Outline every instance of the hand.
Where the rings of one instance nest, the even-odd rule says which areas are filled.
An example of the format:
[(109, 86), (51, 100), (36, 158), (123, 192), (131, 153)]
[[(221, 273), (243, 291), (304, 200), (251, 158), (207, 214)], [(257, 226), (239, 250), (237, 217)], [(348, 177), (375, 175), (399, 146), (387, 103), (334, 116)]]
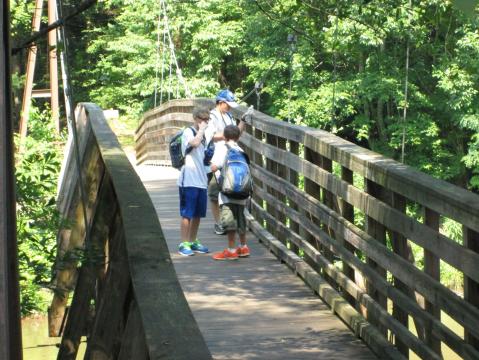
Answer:
[(254, 112), (254, 108), (252, 104), (248, 109), (241, 117), (241, 121), (243, 121), (248, 124), (251, 124), (252, 116)]

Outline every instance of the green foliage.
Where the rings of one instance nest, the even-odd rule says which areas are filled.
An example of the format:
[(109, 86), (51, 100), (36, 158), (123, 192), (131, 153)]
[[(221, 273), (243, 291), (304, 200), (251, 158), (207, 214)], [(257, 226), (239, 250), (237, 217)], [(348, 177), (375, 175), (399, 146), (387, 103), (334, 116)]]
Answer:
[(50, 279), (52, 266), (56, 252), (56, 234), (59, 227), (59, 215), (56, 209), (55, 195), (59, 170), (61, 165), (60, 138), (56, 136), (52, 121), (47, 114), (41, 114), (35, 111), (30, 115), (29, 128), (29, 134), (26, 140), (24, 152), (18, 156), (16, 167), (17, 219), (17, 231), (19, 258), (21, 299), (22, 314), (25, 315), (35, 311), (45, 311), (44, 294), (39, 290), (48, 283)]

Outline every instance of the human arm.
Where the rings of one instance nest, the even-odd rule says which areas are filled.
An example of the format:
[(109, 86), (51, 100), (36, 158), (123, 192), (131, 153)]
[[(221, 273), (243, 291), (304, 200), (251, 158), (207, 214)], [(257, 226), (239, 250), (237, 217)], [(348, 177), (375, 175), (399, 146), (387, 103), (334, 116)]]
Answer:
[(188, 141), (188, 145), (194, 148), (199, 146), (202, 143), (204, 135), (205, 135), (205, 130), (207, 126), (207, 122), (203, 121), (199, 124), (199, 128), (195, 136)]
[(218, 144), (216, 145), (214, 154), (211, 160), (210, 167), (212, 172), (215, 172), (223, 167), (225, 161), (227, 149), (226, 145), (223, 142), (222, 144)]

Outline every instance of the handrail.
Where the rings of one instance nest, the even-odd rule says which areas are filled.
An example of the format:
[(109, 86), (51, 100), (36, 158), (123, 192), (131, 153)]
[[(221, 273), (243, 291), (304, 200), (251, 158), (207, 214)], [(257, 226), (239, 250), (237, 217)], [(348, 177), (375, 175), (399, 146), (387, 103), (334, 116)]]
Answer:
[[(479, 222), (479, 195), (435, 178), (321, 130), (286, 123), (256, 111), (250, 124), (240, 140), (251, 160), (255, 186), (249, 219), (250, 228), (271, 250), (291, 267), (328, 302), (337, 314), (381, 356), (391, 357), (383, 342), (389, 340), (404, 357), (412, 350), (421, 357), (430, 359), (441, 358), (443, 343), (463, 358), (479, 358)], [(197, 105), (215, 106), (213, 101), (185, 99), (169, 102), (145, 114), (136, 134), (137, 157), (139, 162), (169, 164), (167, 144), (176, 127), (190, 124), (192, 108)], [(464, 274), (463, 293), (457, 293), (446, 287), (440, 271), (445, 262)], [(452, 239), (443, 232), (441, 224), (447, 218), (463, 226), (462, 239)], [(464, 329), (464, 337), (441, 322), (441, 312), (447, 314)], [(424, 251), (424, 264), (415, 263), (412, 243), (417, 251)], [(237, 120), (246, 111), (246, 107), (241, 106), (231, 111)], [(339, 292), (347, 301), (347, 306), (331, 294)], [(408, 323), (408, 315), (414, 319), (417, 336)], [(414, 215), (407, 212), (408, 207), (418, 210)]]
[[(83, 103), (78, 106), (76, 113), (86, 194), (88, 198), (86, 203), (91, 243), (85, 241), (85, 225), (80, 214), (81, 205), (78, 195), (78, 186), (72, 164), (74, 159), (70, 154), (64, 173), (60, 205), (65, 222), (59, 234), (59, 252), (57, 260), (57, 273), (55, 279), (56, 293), (50, 309), (50, 334), (57, 335), (62, 329), (63, 336), (58, 359), (75, 359), (81, 335), (89, 334), (85, 358), (95, 357), (122, 359), (211, 359), (211, 355), (184, 296), (176, 275), (156, 212), (144, 186), (123, 152), (115, 136), (106, 123), (102, 110), (94, 104)], [(68, 294), (75, 287), (71, 305), (63, 325)]]

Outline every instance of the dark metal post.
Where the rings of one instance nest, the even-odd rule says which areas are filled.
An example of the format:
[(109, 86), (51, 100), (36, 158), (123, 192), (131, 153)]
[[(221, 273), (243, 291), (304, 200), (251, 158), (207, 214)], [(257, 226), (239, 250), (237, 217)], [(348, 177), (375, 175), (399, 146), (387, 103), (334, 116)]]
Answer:
[(11, 360), (21, 360), (22, 356), (19, 296), (19, 285), (16, 234), (16, 220), (15, 211), (16, 207), (14, 185), (14, 156), (13, 133), (11, 102), (10, 42), (9, 0), (2, 0), (0, 7), (2, 32), (0, 42), (0, 359)]

